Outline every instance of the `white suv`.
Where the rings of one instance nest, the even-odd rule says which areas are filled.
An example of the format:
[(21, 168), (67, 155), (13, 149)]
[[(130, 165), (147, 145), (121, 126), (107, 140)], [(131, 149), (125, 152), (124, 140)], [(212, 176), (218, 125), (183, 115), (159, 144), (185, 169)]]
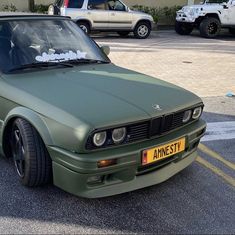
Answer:
[(151, 33), (152, 25), (154, 22), (152, 16), (149, 15), (142, 12), (133, 11), (120, 0), (56, 0), (54, 4), (49, 6), (48, 14), (51, 15), (57, 14), (65, 16), (69, 16), (76, 21), (79, 26), (87, 33), (91, 31), (113, 31), (118, 32), (119, 35), (123, 36), (127, 36), (130, 32), (134, 32), (135, 37), (140, 39), (144, 39), (148, 37)]
[(216, 37), (219, 33), (221, 28), (228, 28), (231, 34), (235, 34), (235, 0), (206, 0), (202, 3), (204, 4), (188, 6), (183, 7), (180, 11), (177, 12), (175, 28), (176, 32), (182, 35), (186, 35), (191, 33), (194, 28), (199, 28), (201, 36), (208, 38), (212, 38)]

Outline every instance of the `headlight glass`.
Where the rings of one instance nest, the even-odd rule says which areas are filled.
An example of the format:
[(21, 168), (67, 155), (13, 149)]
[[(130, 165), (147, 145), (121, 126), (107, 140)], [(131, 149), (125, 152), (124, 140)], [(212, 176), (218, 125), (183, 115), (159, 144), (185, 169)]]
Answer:
[(202, 113), (202, 107), (198, 107), (194, 109), (192, 117), (193, 119), (197, 119), (200, 118), (200, 117)]
[(188, 111), (185, 111), (183, 118), (183, 123), (187, 123), (191, 118), (192, 112), (191, 110), (186, 110)]
[(105, 142), (107, 137), (107, 133), (104, 131), (105, 132), (101, 132), (94, 134), (93, 139), (93, 143), (96, 145), (94, 146), (101, 147)]
[(112, 133), (112, 139), (115, 144), (121, 143), (125, 138), (126, 136), (126, 128), (123, 127), (123, 128), (114, 129)]

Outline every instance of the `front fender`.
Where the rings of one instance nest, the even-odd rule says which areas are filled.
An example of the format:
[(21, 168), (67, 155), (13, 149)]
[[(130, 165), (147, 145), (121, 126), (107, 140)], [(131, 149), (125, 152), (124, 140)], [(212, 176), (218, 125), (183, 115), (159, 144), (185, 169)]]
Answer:
[(6, 117), (4, 122), (3, 129), (1, 136), (1, 142), (3, 144), (4, 136), (8, 130), (7, 126), (8, 127), (15, 118), (22, 118), (28, 121), (37, 131), (41, 137), (43, 141), (46, 146), (57, 146), (63, 149), (74, 152), (79, 152), (84, 151), (84, 147), (85, 143), (83, 142), (89, 137), (87, 137), (91, 128), (91, 127), (79, 121), (75, 123), (73, 123), (69, 126), (65, 124), (49, 118), (42, 115), (30, 109), (20, 106), (22, 107), (16, 107), (11, 110)]
[(45, 122), (41, 116), (37, 113), (30, 109), (23, 107), (16, 107), (10, 111), (6, 117), (4, 121), (3, 129), (1, 139), (3, 139), (3, 136), (5, 132), (7, 129), (8, 124), (14, 119), (17, 118), (22, 118), (26, 120), (36, 129), (46, 145), (53, 145), (53, 141), (50, 134), (49, 130)]

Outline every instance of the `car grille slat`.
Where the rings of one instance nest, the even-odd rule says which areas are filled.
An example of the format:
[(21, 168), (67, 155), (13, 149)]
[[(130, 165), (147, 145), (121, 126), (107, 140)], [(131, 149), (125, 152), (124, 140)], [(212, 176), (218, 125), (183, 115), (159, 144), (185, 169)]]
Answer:
[(129, 139), (128, 137), (128, 142), (131, 142), (143, 139), (148, 138), (149, 128), (149, 122), (144, 122), (146, 123), (142, 123), (135, 125), (133, 125), (129, 127), (128, 135)]

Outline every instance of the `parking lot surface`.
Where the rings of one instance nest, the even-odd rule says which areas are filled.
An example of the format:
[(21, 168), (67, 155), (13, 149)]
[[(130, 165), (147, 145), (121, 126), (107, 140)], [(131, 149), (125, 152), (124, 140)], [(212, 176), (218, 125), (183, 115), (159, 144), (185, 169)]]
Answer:
[(157, 31), (148, 40), (137, 40), (131, 37), (123, 39), (115, 35), (94, 35), (94, 39), (100, 44), (107, 44), (111, 46), (111, 52), (110, 57), (115, 64), (147, 74), (179, 85), (201, 96), (205, 104), (205, 112), (203, 117), (208, 123), (208, 131), (199, 148), (197, 161), (180, 173), (162, 184), (132, 192), (101, 199), (86, 199), (75, 197), (51, 185), (46, 187), (33, 189), (22, 187), (17, 180), (11, 160), (0, 159), (1, 170), (0, 175), (0, 233), (109, 233), (160, 233), (235, 234), (235, 160), (234, 156), (235, 148), (235, 98), (229, 98), (225, 96), (228, 91), (235, 91), (235, 38), (226, 34), (214, 40), (200, 38), (196, 32), (191, 36), (178, 36), (172, 31)]

